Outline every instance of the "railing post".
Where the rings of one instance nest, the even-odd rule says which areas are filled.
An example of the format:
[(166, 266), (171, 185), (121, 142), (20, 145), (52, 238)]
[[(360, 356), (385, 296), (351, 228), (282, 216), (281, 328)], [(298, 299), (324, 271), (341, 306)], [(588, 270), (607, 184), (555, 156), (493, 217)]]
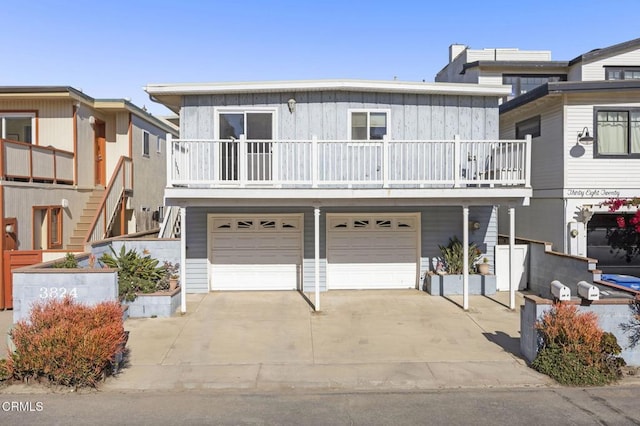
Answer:
[(166, 186), (172, 185), (174, 179), (172, 167), (171, 167), (173, 156), (173, 152), (172, 145), (173, 143), (172, 138), (172, 134), (168, 133), (166, 135), (166, 173), (167, 179)]
[(460, 139), (460, 135), (454, 135), (454, 187), (460, 187), (461, 173), (462, 172), (461, 167), (461, 161), (460, 156), (461, 152)]
[(238, 153), (239, 157), (238, 166), (238, 176), (241, 188), (245, 186), (248, 179), (248, 159), (247, 157), (248, 153), (246, 139), (245, 135), (241, 134), (238, 142), (239, 146)]
[(312, 188), (318, 188), (318, 178), (319, 164), (318, 141), (317, 136), (313, 134), (311, 144), (312, 152), (311, 150), (312, 157), (311, 162), (312, 174), (311, 179), (312, 177)]
[(382, 169), (383, 173), (382, 177), (383, 183), (383, 188), (388, 188), (389, 182), (389, 169), (390, 159), (389, 150), (390, 146), (388, 138), (388, 135), (385, 134), (383, 137), (382, 154), (383, 159)]
[(525, 150), (526, 154), (525, 155), (525, 165), (524, 163), (525, 171), (525, 187), (531, 187), (531, 166), (532, 162), (531, 157), (531, 153), (532, 137), (529, 133), (527, 136), (526, 134), (525, 145), (526, 143)]

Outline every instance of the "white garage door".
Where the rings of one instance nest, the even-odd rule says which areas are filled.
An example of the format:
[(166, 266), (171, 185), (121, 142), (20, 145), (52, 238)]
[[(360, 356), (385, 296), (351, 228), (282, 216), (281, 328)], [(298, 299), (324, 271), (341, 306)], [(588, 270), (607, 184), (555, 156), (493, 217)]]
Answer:
[(419, 233), (419, 219), (418, 215), (404, 216), (382, 215), (355, 215), (349, 216), (327, 215), (328, 230), (327, 235), (328, 289), (374, 289), (415, 288), (418, 272), (417, 266)]
[(212, 290), (294, 290), (299, 287), (302, 252), (302, 215), (274, 216), (210, 217), (210, 281)]

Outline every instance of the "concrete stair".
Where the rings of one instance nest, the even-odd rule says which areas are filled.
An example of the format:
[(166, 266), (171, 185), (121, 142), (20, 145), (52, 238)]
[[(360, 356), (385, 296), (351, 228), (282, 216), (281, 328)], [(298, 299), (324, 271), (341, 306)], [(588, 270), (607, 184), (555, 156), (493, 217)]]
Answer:
[(79, 251), (84, 250), (84, 241), (96, 215), (105, 192), (105, 188), (96, 188), (90, 196), (84, 207), (81, 215), (70, 238), (70, 241), (66, 248), (71, 251)]

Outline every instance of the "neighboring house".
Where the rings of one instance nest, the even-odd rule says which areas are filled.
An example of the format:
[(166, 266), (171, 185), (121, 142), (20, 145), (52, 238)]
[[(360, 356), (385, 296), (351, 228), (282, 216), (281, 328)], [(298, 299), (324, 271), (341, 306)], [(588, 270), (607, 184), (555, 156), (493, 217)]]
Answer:
[(165, 143), (167, 133), (177, 135), (177, 127), (169, 122), (156, 118), (124, 99), (95, 99), (71, 87), (32, 86), (28, 87), (0, 87), (0, 213), (4, 234), (0, 247), (4, 254), (0, 263), (4, 279), (8, 281), (10, 267), (22, 263), (36, 263), (46, 251), (83, 251), (85, 242), (157, 227), (158, 211), (163, 202), (166, 160)]
[(500, 86), (389, 81), (322, 80), (316, 81), (148, 85), (145, 90), (156, 100), (180, 115), (181, 140), (170, 140), (165, 204), (183, 207), (182, 231), (185, 292), (208, 292), (212, 290), (293, 290), (314, 291), (344, 289), (420, 288), (426, 271), (432, 269), (432, 258), (441, 256), (438, 245), (446, 245), (453, 235), (476, 242), (491, 260), (497, 240), (497, 205), (524, 205), (529, 198), (527, 141), (498, 141), (498, 99), (508, 94), (508, 87)]
[[(519, 79), (521, 89), (511, 93), (517, 97), (500, 105), (500, 137), (508, 139), (529, 134), (533, 135), (532, 152), (532, 178), (533, 195), (530, 207), (518, 210), (517, 236), (552, 242), (556, 250), (570, 254), (593, 257), (599, 260), (599, 268), (612, 273), (628, 271), (640, 274), (640, 260), (636, 258), (627, 263), (626, 257), (611, 252), (606, 230), (616, 229), (615, 217), (599, 204), (612, 197), (632, 197), (640, 195), (640, 38), (600, 49), (593, 50), (568, 61), (552, 61), (542, 53), (502, 49), (470, 50), (453, 45), (451, 62), (437, 75), (444, 80), (465, 82), (470, 75), (479, 82), (497, 81), (508, 84)], [(478, 57), (479, 52), (496, 52), (496, 59)]]

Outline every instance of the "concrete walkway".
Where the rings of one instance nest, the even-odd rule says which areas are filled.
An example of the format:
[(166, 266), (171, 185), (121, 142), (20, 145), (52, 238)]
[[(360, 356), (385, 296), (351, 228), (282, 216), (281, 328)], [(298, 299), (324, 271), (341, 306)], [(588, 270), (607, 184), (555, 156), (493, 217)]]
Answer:
[[(484, 387), (551, 386), (554, 382), (529, 368), (519, 355), (519, 310), (511, 311), (498, 301), (480, 296), (470, 297), (470, 309), (467, 313), (460, 309), (461, 298), (434, 297), (416, 290), (395, 291), (333, 291), (321, 294), (322, 312), (315, 314), (300, 293), (292, 292), (220, 292), (188, 296), (188, 314), (170, 318), (128, 319), (124, 328), (130, 331), (128, 365), (117, 377), (106, 382), (103, 390), (233, 389), (248, 390), (321, 389), (329, 390), (422, 389)], [(496, 297), (507, 300), (509, 294)]]

